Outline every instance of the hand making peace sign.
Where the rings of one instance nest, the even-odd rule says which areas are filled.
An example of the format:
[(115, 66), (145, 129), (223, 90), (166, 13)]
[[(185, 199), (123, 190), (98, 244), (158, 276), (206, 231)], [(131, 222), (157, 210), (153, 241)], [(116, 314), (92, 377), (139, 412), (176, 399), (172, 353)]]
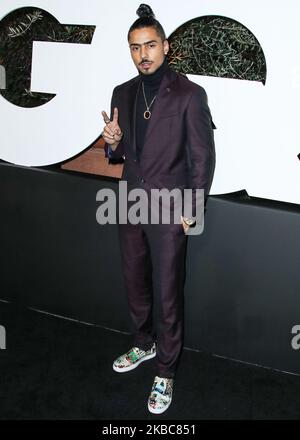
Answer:
[(102, 115), (105, 123), (106, 125), (103, 130), (102, 135), (102, 136), (106, 143), (116, 148), (116, 147), (122, 138), (123, 134), (118, 122), (118, 109), (116, 106), (114, 109), (113, 119), (111, 122), (106, 112), (102, 110)]

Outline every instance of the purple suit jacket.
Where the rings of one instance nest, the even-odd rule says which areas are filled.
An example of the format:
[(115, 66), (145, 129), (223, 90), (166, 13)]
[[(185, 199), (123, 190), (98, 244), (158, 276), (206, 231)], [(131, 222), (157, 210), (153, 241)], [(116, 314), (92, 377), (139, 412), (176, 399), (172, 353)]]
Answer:
[[(119, 107), (119, 124), (124, 134), (122, 140), (115, 151), (110, 156), (114, 158), (125, 157), (122, 179), (127, 181), (130, 186), (141, 187), (145, 184), (147, 188), (181, 188), (204, 189), (205, 200), (209, 192), (215, 168), (215, 152), (213, 130), (214, 126), (207, 101), (207, 96), (205, 90), (182, 75), (175, 72), (168, 67), (161, 82), (152, 114), (145, 136), (145, 140), (139, 164), (136, 155), (135, 125), (136, 103), (137, 93), (141, 84), (141, 79), (140, 75), (114, 88), (111, 104), (111, 118), (113, 113), (113, 107)], [(193, 215), (195, 215), (194, 206), (193, 207)]]

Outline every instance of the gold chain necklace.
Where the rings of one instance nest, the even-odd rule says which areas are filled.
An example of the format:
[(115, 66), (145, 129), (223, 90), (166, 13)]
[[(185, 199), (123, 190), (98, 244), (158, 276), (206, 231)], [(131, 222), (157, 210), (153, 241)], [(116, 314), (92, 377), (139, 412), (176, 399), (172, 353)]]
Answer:
[(150, 109), (153, 103), (156, 98), (156, 94), (154, 97), (149, 106), (148, 105), (147, 100), (145, 95), (144, 84), (142, 81), (142, 87), (144, 99), (146, 106), (146, 111), (144, 113), (144, 117), (146, 120), (150, 119), (151, 115)]

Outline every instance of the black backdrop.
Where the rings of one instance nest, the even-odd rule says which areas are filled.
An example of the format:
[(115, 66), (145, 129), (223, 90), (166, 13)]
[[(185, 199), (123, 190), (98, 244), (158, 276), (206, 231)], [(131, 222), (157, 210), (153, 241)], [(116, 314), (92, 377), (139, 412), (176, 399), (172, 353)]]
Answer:
[[(300, 352), (291, 347), (292, 327), (300, 324), (300, 206), (248, 197), (245, 190), (231, 195), (210, 197), (207, 204), (204, 234), (188, 238), (185, 298), (185, 346), (222, 356), (294, 373), (300, 374)], [(99, 204), (96, 200), (96, 192), (103, 187), (116, 189), (119, 180), (63, 171), (54, 167), (30, 168), (0, 163), (1, 241), (1, 299), (55, 314), (123, 331), (130, 331), (127, 303), (121, 269), (117, 225), (100, 226), (96, 221), (96, 211)]]

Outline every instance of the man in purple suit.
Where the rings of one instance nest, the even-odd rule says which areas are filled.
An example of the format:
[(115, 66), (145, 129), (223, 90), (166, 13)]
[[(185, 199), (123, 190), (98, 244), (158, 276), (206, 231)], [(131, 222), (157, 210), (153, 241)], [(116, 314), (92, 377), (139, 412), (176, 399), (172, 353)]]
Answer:
[[(149, 5), (141, 5), (137, 12), (140, 18), (133, 23), (128, 33), (128, 40), (132, 58), (139, 72), (138, 76), (114, 89), (111, 104), (111, 118), (102, 111), (105, 125), (102, 135), (110, 158), (125, 158), (122, 180), (127, 181), (128, 189), (143, 188), (148, 194), (153, 189), (203, 189), (205, 200), (211, 186), (215, 165), (215, 154), (213, 132), (213, 124), (204, 89), (181, 75), (171, 70), (166, 59), (169, 47), (163, 28), (155, 18)], [(119, 231), (122, 262), (134, 337), (133, 347), (114, 361), (113, 369), (118, 372), (125, 372), (134, 369), (142, 362), (156, 356), (156, 373), (148, 401), (148, 411), (157, 414), (164, 412), (171, 404), (174, 379), (183, 345), (183, 320), (185, 261), (187, 234), (195, 219), (182, 216), (181, 223), (159, 224), (119, 224)], [(152, 314), (154, 299), (158, 305), (156, 333), (153, 327)], [(195, 198), (191, 211), (195, 214)]]

